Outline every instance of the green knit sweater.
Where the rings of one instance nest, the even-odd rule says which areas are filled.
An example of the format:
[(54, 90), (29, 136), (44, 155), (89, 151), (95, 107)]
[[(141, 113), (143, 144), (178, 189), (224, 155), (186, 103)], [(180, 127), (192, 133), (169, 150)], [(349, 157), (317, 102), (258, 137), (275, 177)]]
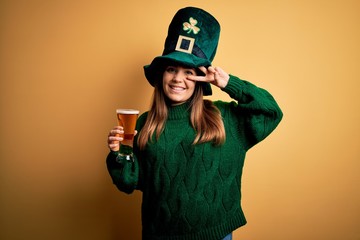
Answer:
[[(190, 123), (189, 104), (184, 104), (170, 108), (165, 128), (158, 140), (148, 144), (144, 151), (140, 151), (134, 146), (135, 156), (135, 161), (117, 160), (118, 152), (110, 152), (107, 158), (107, 166), (114, 184), (122, 191), (129, 193), (136, 189), (143, 191), (142, 212), (143, 239), (170, 240), (219, 240), (234, 230), (247, 223), (241, 207), (241, 178), (245, 155), (250, 148), (265, 138), (276, 128), (282, 117), (282, 112), (273, 98), (266, 90), (259, 88), (248, 82), (231, 75), (228, 84), (223, 90), (231, 96), (236, 101), (228, 102), (217, 101), (213, 103), (221, 110), (226, 133), (226, 142), (220, 146), (214, 146), (210, 143), (192, 145), (193, 141), (196, 134)], [(139, 118), (137, 124), (137, 130), (140, 131), (145, 122), (147, 113), (143, 113)]]

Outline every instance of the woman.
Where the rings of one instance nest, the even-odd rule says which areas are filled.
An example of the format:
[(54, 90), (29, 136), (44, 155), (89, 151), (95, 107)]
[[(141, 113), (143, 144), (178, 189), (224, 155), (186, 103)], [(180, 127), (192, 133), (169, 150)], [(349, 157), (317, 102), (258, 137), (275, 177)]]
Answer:
[[(282, 112), (273, 98), (267, 91), (227, 73), (221, 67), (212, 67), (211, 62), (215, 55), (220, 28), (217, 21), (208, 13), (200, 9), (190, 7), (178, 10), (170, 25), (163, 55), (155, 58), (150, 65), (145, 66), (145, 74), (149, 82), (154, 88), (153, 102), (150, 110), (139, 117), (136, 128), (138, 132), (134, 141), (134, 161), (128, 161), (119, 157), (119, 141), (123, 140), (115, 135), (123, 132), (121, 127), (116, 127), (109, 132), (108, 143), (110, 152), (107, 158), (107, 165), (114, 184), (122, 191), (130, 193), (137, 189), (143, 191), (142, 211), (143, 239), (199, 239), (210, 240), (231, 239), (231, 232), (247, 223), (241, 207), (241, 177), (246, 152), (252, 147), (266, 137), (276, 128), (282, 117)], [(229, 94), (235, 101), (229, 102), (204, 100), (202, 96), (211, 94), (210, 84)]]

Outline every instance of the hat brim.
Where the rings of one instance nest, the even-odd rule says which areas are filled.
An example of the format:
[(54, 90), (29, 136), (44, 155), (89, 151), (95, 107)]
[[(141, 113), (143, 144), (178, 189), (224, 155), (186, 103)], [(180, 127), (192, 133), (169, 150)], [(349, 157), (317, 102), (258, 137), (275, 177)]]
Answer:
[[(156, 78), (162, 77), (162, 74), (166, 66), (173, 64), (185, 66), (193, 68), (197, 68), (203, 66), (207, 67), (212, 64), (206, 59), (200, 58), (192, 54), (190, 54), (183, 52), (175, 51), (165, 55), (156, 57), (149, 65), (144, 66), (145, 76), (151, 85), (155, 87)], [(211, 87), (209, 83), (201, 83), (203, 88), (203, 95), (207, 96), (212, 95), (212, 91)]]

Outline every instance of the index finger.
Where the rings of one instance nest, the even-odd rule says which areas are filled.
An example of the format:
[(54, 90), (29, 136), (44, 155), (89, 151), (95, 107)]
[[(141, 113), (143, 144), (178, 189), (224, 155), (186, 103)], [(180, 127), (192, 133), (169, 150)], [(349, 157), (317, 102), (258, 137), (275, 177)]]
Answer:
[(213, 81), (206, 76), (195, 76), (189, 75), (191, 76), (187, 76), (187, 79), (192, 81), (205, 82), (209, 82)]

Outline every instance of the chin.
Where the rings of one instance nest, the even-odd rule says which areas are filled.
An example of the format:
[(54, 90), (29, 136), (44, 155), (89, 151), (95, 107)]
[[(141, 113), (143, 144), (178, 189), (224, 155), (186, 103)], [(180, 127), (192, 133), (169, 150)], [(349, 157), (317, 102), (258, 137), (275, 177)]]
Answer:
[(168, 98), (169, 103), (172, 105), (178, 105), (183, 103), (187, 101), (184, 101), (181, 99)]

